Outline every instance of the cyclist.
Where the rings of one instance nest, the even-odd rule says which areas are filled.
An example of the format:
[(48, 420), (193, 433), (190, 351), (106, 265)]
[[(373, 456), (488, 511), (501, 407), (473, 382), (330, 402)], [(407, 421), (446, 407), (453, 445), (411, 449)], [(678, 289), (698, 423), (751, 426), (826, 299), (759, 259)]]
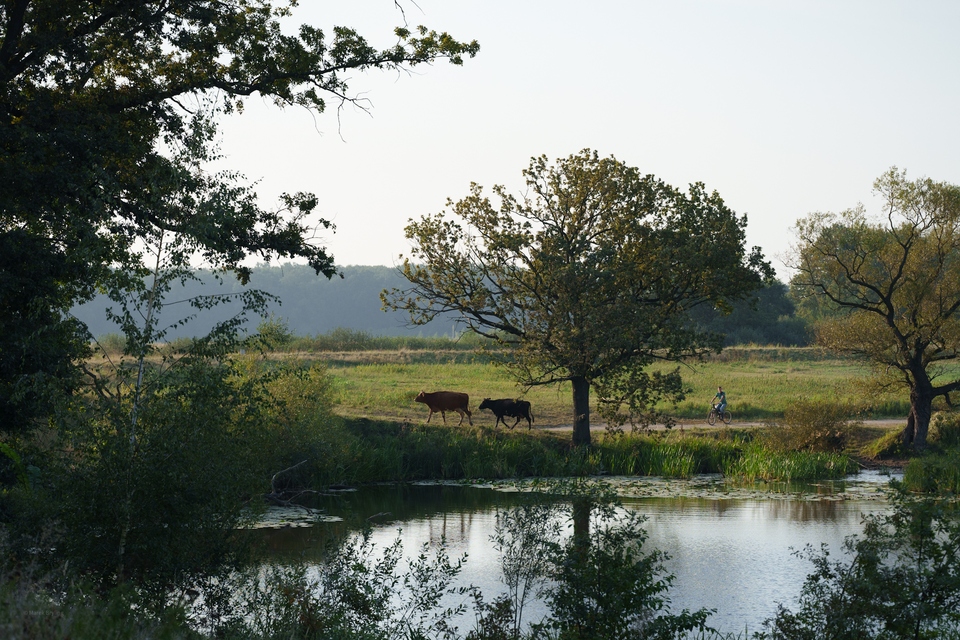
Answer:
[(715, 406), (718, 415), (722, 416), (725, 409), (727, 405), (725, 393), (720, 385), (718, 386), (718, 390), (713, 400), (717, 400), (718, 401)]

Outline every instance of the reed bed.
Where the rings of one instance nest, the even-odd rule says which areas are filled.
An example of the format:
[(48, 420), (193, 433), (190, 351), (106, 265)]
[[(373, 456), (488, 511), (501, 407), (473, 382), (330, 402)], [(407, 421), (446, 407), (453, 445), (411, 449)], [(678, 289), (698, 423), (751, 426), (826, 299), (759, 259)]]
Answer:
[(769, 451), (756, 444), (727, 439), (674, 434), (633, 434), (599, 437), (590, 449), (573, 447), (567, 434), (499, 431), (484, 427), (446, 427), (361, 419), (343, 419), (324, 434), (325, 439), (339, 442), (326, 448), (331, 455), (312, 459), (310, 474), (314, 486), (397, 481), (436, 480), (474, 481), (534, 477), (574, 477), (595, 475), (655, 476), (673, 478), (688, 478), (700, 473), (721, 473), (750, 480), (757, 479), (791, 481), (839, 477), (855, 470), (854, 464), (843, 456), (834, 454), (797, 453), (787, 454)]
[(934, 493), (952, 495), (960, 495), (960, 448), (953, 448), (930, 454), (911, 460), (904, 471), (904, 483), (909, 489), (926, 493)]
[(838, 479), (858, 471), (859, 467), (856, 462), (844, 454), (819, 452), (775, 451), (758, 444), (751, 444), (744, 449), (739, 457), (729, 459), (723, 471), (724, 474), (748, 481), (780, 481), (787, 482), (817, 479)]

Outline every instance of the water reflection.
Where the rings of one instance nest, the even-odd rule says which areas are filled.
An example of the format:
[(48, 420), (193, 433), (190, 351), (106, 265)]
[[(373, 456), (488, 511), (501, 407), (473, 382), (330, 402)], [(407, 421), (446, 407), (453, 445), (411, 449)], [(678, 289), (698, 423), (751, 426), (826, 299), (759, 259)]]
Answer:
[(845, 536), (860, 532), (863, 513), (881, 508), (877, 503), (733, 500), (695, 501), (644, 500), (629, 504), (646, 514), (650, 543), (670, 556), (667, 567), (676, 577), (672, 593), (675, 606), (694, 608), (703, 607), (717, 609), (713, 624), (727, 631), (742, 631), (746, 625), (757, 631), (761, 622), (775, 612), (777, 602), (793, 605), (803, 581), (813, 566), (794, 555), (791, 550), (824, 543), (837, 553)]
[[(624, 506), (646, 515), (649, 544), (668, 553), (667, 569), (676, 576), (670, 595), (675, 610), (705, 607), (718, 610), (710, 623), (724, 631), (758, 630), (761, 621), (774, 614), (778, 601), (793, 606), (805, 576), (813, 569), (809, 562), (795, 556), (793, 550), (826, 544), (834, 554), (840, 554), (844, 537), (860, 532), (863, 514), (887, 508), (884, 502), (876, 500), (877, 490), (888, 479), (881, 477), (853, 483), (828, 484), (766, 493), (755, 487), (733, 488), (713, 480), (711, 493), (699, 479), (684, 488), (675, 481), (659, 481), (674, 488), (674, 497), (624, 497)], [(348, 534), (369, 522), (375, 523), (373, 541), (382, 548), (401, 535), (407, 555), (415, 553), (421, 545), (446, 539), (452, 557), (468, 554), (462, 582), (480, 587), (489, 600), (503, 592), (498, 559), (489, 540), (494, 531), (496, 510), (518, 505), (527, 495), (472, 487), (390, 485), (322, 497), (315, 506), (344, 520), (308, 528), (257, 532), (275, 563), (288, 558), (318, 559), (327, 541)], [(648, 495), (658, 481), (630, 479), (622, 493)], [(543, 612), (535, 607), (530, 613), (536, 618)]]
[[(525, 497), (519, 494), (457, 486), (435, 485), (381, 485), (367, 487), (354, 491), (332, 492), (319, 496), (309, 505), (320, 514), (337, 516), (341, 521), (319, 523), (315, 527), (264, 529), (249, 533), (255, 536), (268, 556), (276, 560), (291, 559), (320, 560), (327, 544), (367, 525), (375, 526), (378, 538), (386, 534), (395, 538), (398, 527), (403, 529), (406, 549), (415, 549), (423, 542), (438, 543), (443, 535), (450, 542), (462, 545), (487, 527), (490, 516), (498, 509), (517, 505)], [(410, 527), (425, 528), (425, 535), (418, 533), (416, 543), (406, 541), (413, 536), (407, 534)]]

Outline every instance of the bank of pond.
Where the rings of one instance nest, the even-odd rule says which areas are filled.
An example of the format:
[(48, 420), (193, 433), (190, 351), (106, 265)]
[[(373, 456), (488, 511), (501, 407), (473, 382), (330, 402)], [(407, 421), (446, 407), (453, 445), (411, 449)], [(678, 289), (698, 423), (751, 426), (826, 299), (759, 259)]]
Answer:
[(538, 477), (574, 477), (604, 475), (688, 478), (698, 474), (719, 474), (751, 481), (792, 481), (842, 478), (859, 470), (863, 463), (841, 451), (797, 451), (778, 446), (764, 437), (764, 429), (716, 429), (697, 434), (676, 430), (644, 433), (594, 434), (590, 448), (572, 446), (569, 433), (514, 431), (475, 426), (448, 427), (357, 418), (343, 419), (326, 427), (323, 456), (304, 451), (307, 464), (288, 480), (311, 487), (345, 484), (353, 485), (389, 481), (496, 479)]

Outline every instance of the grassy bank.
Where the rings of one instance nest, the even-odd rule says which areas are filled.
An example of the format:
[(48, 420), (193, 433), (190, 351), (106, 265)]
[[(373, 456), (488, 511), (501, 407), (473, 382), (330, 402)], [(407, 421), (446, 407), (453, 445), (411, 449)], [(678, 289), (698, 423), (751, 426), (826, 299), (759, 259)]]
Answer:
[(841, 477), (856, 470), (856, 464), (846, 456), (835, 454), (795, 453), (779, 454), (764, 448), (755, 438), (755, 432), (721, 432), (694, 436), (677, 432), (617, 436), (599, 435), (590, 449), (573, 448), (568, 433), (499, 431), (486, 427), (446, 427), (354, 418), (347, 418), (330, 425), (324, 435), (330, 455), (313, 459), (302, 472), (310, 475), (310, 484), (322, 486), (390, 481), (443, 480), (475, 480), (596, 475), (600, 474), (686, 478), (701, 473), (719, 473), (748, 480), (805, 480)]

